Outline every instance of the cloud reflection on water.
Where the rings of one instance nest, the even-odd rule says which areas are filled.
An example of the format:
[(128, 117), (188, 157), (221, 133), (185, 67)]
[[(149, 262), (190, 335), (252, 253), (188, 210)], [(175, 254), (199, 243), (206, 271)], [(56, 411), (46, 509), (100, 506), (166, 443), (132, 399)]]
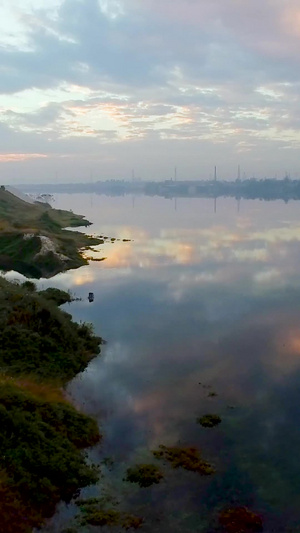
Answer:
[[(153, 489), (153, 503), (166, 514), (159, 532), (171, 527), (168, 521), (169, 509), (184, 504), (187, 511), (196, 512), (187, 491), (198, 491), (197, 509), (208, 506), (213, 514), (221, 501), (215, 483), (222, 487), (229, 475), (232, 493), (227, 497), (241, 498), (241, 504), (254, 503), (272, 524), (275, 519), (275, 532), (282, 533), (282, 521), (299, 520), (300, 468), (294, 459), (300, 445), (300, 430), (296, 422), (300, 416), (299, 386), (300, 376), (300, 228), (297, 205), (247, 203), (244, 215), (233, 212), (231, 200), (225, 200), (220, 213), (209, 214), (207, 201), (183, 202), (180, 213), (166, 212), (156, 199), (140, 199), (141, 209), (130, 211), (125, 199), (109, 198), (104, 212), (94, 210), (96, 231), (100, 231), (101, 221), (106, 217), (104, 231), (108, 235), (123, 239), (121, 224), (113, 219), (116, 212), (126, 220), (126, 234), (133, 238), (131, 243), (116, 242), (103, 248), (108, 259), (56, 277), (56, 284), (73, 289), (85, 299), (70, 306), (75, 319), (91, 321), (108, 342), (101, 357), (93, 361), (87, 370), (70, 385), (70, 393), (87, 411), (97, 416), (104, 432), (103, 454), (111, 454), (124, 468), (128, 461), (151, 460), (150, 450), (159, 443), (198, 445), (218, 468), (218, 473), (210, 485), (187, 477), (184, 500), (176, 500), (175, 485)], [(210, 411), (221, 413), (224, 422), (212, 432), (204, 432), (196, 423), (196, 417)], [(90, 289), (95, 293), (95, 303), (89, 304), (85, 298)], [(246, 480), (248, 489), (241, 493), (240, 480)], [(274, 491), (274, 473), (282, 490)], [(284, 441), (288, 438), (291, 443), (288, 454)], [(181, 529), (173, 531), (192, 531), (187, 525)], [(223, 505), (226, 501), (226, 491), (222, 491)], [(289, 510), (289, 518), (284, 512), (285, 505)], [(216, 392), (217, 396), (209, 397), (209, 392)], [(72, 209), (76, 211), (76, 197)]]

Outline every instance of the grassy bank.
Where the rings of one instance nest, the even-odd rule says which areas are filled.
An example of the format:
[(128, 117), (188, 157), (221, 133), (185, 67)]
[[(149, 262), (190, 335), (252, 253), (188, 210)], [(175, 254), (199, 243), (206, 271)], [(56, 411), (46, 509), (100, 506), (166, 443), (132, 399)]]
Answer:
[(101, 338), (94, 336), (90, 325), (73, 323), (71, 316), (58, 308), (57, 304), (68, 299), (68, 295), (57, 290), (36, 292), (29, 282), (22, 286), (0, 279), (0, 369), (0, 453), (0, 506), (1, 526), (6, 533), (29, 533), (33, 527), (41, 524), (45, 517), (52, 514), (56, 503), (61, 499), (67, 500), (80, 488), (96, 481), (98, 472), (87, 463), (81, 450), (97, 442), (100, 437), (95, 421), (79, 412), (65, 400), (63, 386), (79, 372), (83, 370), (94, 355), (99, 352)]
[(69, 227), (89, 226), (90, 222), (81, 215), (77, 215), (68, 211), (52, 209), (48, 204), (29, 204), (0, 187), (0, 269), (5, 271), (15, 270), (26, 276), (35, 278), (50, 277), (62, 271), (80, 267), (88, 262), (82, 255), (81, 251), (95, 245), (103, 243), (102, 239), (89, 236), (79, 232), (63, 229)]

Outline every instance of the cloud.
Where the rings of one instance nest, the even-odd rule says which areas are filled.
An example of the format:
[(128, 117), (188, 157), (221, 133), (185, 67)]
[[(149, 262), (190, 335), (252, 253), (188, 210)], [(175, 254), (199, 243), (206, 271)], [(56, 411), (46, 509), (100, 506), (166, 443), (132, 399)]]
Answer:
[(0, 161), (1, 163), (14, 162), (21, 162), (29, 160), (34, 159), (46, 158), (48, 156), (45, 154), (33, 154), (35, 153), (29, 154), (31, 153), (24, 154), (20, 153), (16, 154), (16, 153), (11, 154), (7, 153), (0, 153)]
[[(109, 153), (105, 170), (111, 176), (118, 177), (119, 170), (131, 157), (139, 162), (146, 161), (145, 172), (149, 178), (157, 173), (156, 153), (161, 157), (161, 173), (169, 165), (176, 151), (182, 167), (194, 177), (199, 175), (196, 162), (198, 157), (197, 141), (202, 143), (201, 150), (205, 150), (203, 169), (213, 161), (226, 162), (225, 176), (230, 176), (230, 165), (239, 158), (242, 164), (253, 168), (253, 172), (272, 173), (288, 166), (297, 171), (296, 151), (299, 147), (299, 73), (300, 9), (296, 0), (200, 0), (176, 0), (171, 1), (145, 0), (53, 0), (49, 5), (39, 0), (16, 0), (13, 10), (10, 1), (4, 0), (0, 9), (2, 17), (0, 49), (0, 91), (2, 95), (0, 138), (9, 153), (23, 151), (52, 154), (53, 164), (57, 154), (80, 154), (97, 159), (104, 146)], [(113, 164), (121, 156), (120, 167)]]
[[(39, 86), (64, 81), (79, 83), (86, 77), (93, 86), (98, 88), (105, 79), (126, 86), (140, 86), (171, 82), (175, 72), (181, 72), (183, 85), (188, 79), (218, 84), (232, 79), (241, 83), (256, 84), (258, 75), (263, 82), (270, 77), (281, 79), (290, 66), (286, 61), (288, 55), (289, 60), (298, 62), (298, 58), (293, 52), (296, 40), (300, 38), (298, 34), (289, 35), (287, 21), (293, 12), (286, 2), (265, 2), (263, 7), (260, 2), (212, 1), (197, 2), (186, 0), (175, 0), (172, 4), (164, 1), (163, 6), (154, 1), (142, 3), (124, 2), (120, 17), (110, 20), (97, 0), (65, 0), (58, 9), (56, 18), (50, 17), (47, 10), (37, 10), (35, 16), (27, 19), (27, 36), (31, 46), (31, 51), (20, 51), (12, 49), (4, 49), (0, 55), (3, 68), (2, 88), (8, 90), (16, 90), (17, 82), (15, 74), (18, 66), (23, 73), (18, 79), (20, 85), (29, 86), (27, 72), (31, 74), (31, 80)], [(291, 70), (286, 78), (295, 76)]]

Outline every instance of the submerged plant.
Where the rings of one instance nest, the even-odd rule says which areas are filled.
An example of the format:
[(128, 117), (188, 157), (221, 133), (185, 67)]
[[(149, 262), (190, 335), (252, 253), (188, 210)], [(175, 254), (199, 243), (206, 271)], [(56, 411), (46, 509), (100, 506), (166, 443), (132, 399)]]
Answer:
[(209, 428), (215, 427), (216, 425), (220, 424), (222, 420), (220, 416), (216, 414), (208, 414), (201, 417), (197, 418), (197, 421), (201, 426)]
[(106, 510), (88, 506), (88, 507), (84, 508), (84, 519), (82, 520), (82, 524), (89, 524), (95, 526), (102, 526), (106, 525), (111, 526), (118, 525), (120, 521), (120, 512), (114, 509)]
[(263, 525), (262, 518), (258, 515), (251, 511), (245, 507), (237, 507), (223, 510), (219, 516), (219, 521), (223, 527), (226, 533), (258, 533), (263, 531)]
[(214, 473), (215, 469), (206, 461), (201, 457), (200, 452), (196, 448), (190, 447), (169, 447), (162, 445), (160, 445), (158, 450), (153, 451), (154, 456), (158, 459), (164, 459), (171, 463), (172, 467), (175, 468), (181, 467), (187, 470), (199, 473), (201, 475), (210, 475)]
[(154, 465), (150, 464), (139, 464), (134, 467), (128, 468), (127, 473), (125, 480), (134, 483), (138, 483), (140, 487), (147, 487), (153, 484), (158, 484), (164, 476), (163, 475), (159, 468)]
[(137, 529), (141, 527), (143, 523), (143, 518), (127, 513), (123, 512), (113, 509), (105, 509), (94, 506), (87, 506), (82, 508), (82, 512), (84, 513), (84, 517), (81, 522), (81, 525), (104, 526), (119, 526), (123, 529), (127, 530), (132, 528), (133, 529)]

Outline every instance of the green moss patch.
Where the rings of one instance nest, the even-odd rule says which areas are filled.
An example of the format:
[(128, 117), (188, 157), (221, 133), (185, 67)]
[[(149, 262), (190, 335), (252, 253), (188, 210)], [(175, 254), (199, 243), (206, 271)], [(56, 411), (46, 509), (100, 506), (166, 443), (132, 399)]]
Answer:
[(163, 474), (157, 466), (150, 464), (138, 464), (135, 466), (127, 469), (127, 474), (125, 480), (130, 482), (139, 484), (140, 487), (148, 487), (154, 484), (158, 484), (163, 478)]
[(163, 459), (167, 461), (171, 464), (173, 468), (178, 468), (180, 467), (190, 471), (196, 472), (201, 475), (209, 475), (214, 474), (215, 470), (206, 460), (202, 459), (200, 452), (196, 448), (190, 447), (169, 447), (162, 445), (160, 445), (158, 450), (153, 451), (154, 456), (158, 459)]

